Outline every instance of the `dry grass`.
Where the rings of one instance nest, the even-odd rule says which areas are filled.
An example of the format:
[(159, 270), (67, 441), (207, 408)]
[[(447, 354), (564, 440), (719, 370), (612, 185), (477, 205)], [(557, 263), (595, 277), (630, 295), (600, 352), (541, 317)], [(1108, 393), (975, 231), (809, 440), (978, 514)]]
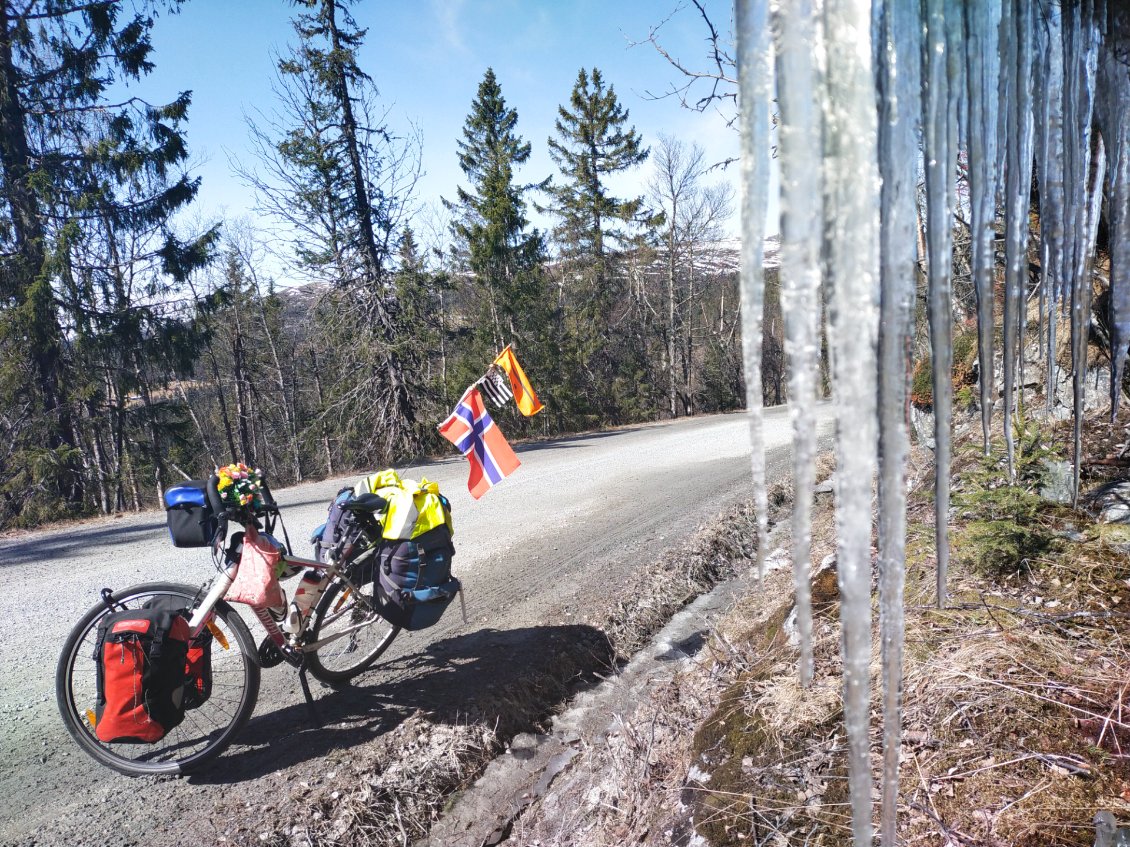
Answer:
[[(982, 460), (976, 445), (958, 450), (952, 535), (961, 542), (951, 565), (950, 602), (944, 611), (934, 607), (932, 469), (928, 453), (914, 456), (909, 521), (904, 706), (898, 819), (900, 843), (960, 847), (964, 845), (1092, 845), (1094, 811), (1109, 808), (1122, 822), (1130, 817), (1130, 656), (1126, 634), (1130, 611), (1129, 530), (1094, 524), (1091, 515), (1032, 499), (1040, 484), (1039, 460), (1052, 454), (1050, 437), (1031, 429), (1021, 441), (1020, 487), (1008, 486), (1001, 464)], [(534, 846), (690, 843), (697, 836), (712, 845), (840, 845), (850, 840), (840, 693), (839, 628), (834, 571), (818, 573), (814, 584), (816, 677), (811, 688), (801, 689), (795, 675), (796, 652), (780, 632), (792, 596), (787, 574), (775, 573), (764, 591), (745, 599), (719, 626), (702, 658), (625, 717), (607, 749), (585, 750), (584, 759), (558, 795), (548, 797), (514, 829), (519, 844)], [(990, 547), (1019, 524), (1053, 543), (1021, 563)], [(831, 498), (818, 498), (813, 561), (835, 552)], [(872, 663), (873, 716), (872, 747), (876, 775), (881, 754), (878, 654)], [(969, 526), (992, 518), (992, 532), (970, 533)]]
[(754, 555), (755, 521), (752, 509), (747, 503), (726, 513), (700, 536), (690, 549), (669, 552), (633, 577), (608, 607), (596, 611), (593, 625), (607, 633), (619, 657), (627, 659), (648, 643), (650, 639), (675, 613), (720, 582), (734, 575), (736, 566)]
[(444, 726), (413, 717), (391, 732), (385, 745), (369, 745), (324, 787), (302, 793), (303, 815), (280, 834), (275, 843), (292, 847), (346, 844), (361, 847), (409, 844), (426, 834), (449, 794), (485, 765), (498, 745), (493, 732), (480, 726)]
[[(962, 450), (957, 461), (957, 517), (949, 529), (958, 542), (950, 579), (951, 601), (943, 611), (935, 609), (931, 475), (925, 472), (910, 502), (903, 746), (900, 779), (900, 837), (905, 844), (978, 845), (1091, 845), (1095, 834), (1090, 820), (1098, 808), (1110, 808), (1121, 820), (1130, 817), (1130, 656), (1124, 634), (1130, 610), (1130, 573), (1123, 534), (1093, 524), (1089, 515), (1032, 499), (1039, 482), (1038, 460), (1049, 453), (1041, 435), (1033, 430), (1026, 441), (1018, 488), (1006, 484), (1001, 467), (981, 460), (974, 449)], [(713, 844), (834, 844), (846, 841), (839, 703), (838, 626), (833, 604), (817, 608), (816, 681), (803, 691), (791, 674), (747, 677), (739, 701), (719, 704), (711, 718), (728, 726), (700, 754), (699, 762), (726, 773), (725, 756), (746, 760), (741, 778), (724, 787), (704, 785), (695, 826)], [(998, 549), (999, 537), (1028, 539), (1016, 527), (1041, 538), (1040, 555)], [(877, 765), (881, 748), (878, 656), (872, 666), (874, 697), (872, 747)], [(983, 525), (992, 517), (992, 532), (971, 532), (971, 525)]]

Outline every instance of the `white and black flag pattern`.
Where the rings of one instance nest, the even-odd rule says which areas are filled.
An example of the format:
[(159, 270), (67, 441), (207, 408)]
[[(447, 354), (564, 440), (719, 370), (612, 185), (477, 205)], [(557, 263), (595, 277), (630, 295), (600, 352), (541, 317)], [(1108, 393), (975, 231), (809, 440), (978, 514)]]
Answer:
[(493, 364), (486, 374), (476, 383), (481, 387), (483, 395), (496, 407), (501, 407), (514, 396), (507, 376), (499, 366)]

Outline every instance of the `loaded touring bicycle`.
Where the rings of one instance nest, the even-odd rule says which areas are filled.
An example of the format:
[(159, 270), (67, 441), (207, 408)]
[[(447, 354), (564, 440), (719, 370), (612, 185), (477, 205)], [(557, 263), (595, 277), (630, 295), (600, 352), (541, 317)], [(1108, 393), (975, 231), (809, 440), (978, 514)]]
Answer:
[[(264, 478), (244, 465), (230, 465), (206, 481), (189, 481), (170, 488), (165, 495), (169, 536), (175, 547), (210, 549), (216, 574), (201, 586), (156, 581), (119, 590), (101, 589), (101, 601), (79, 620), (64, 643), (56, 671), (56, 702), (68, 731), (83, 750), (104, 765), (129, 775), (185, 773), (222, 753), (248, 721), (257, 703), (261, 669), (285, 663), (298, 668), (307, 704), (316, 718), (306, 674), (329, 683), (343, 683), (373, 666), (402, 629), (419, 630), (436, 623), (462, 587), (450, 573), (453, 553), (450, 505), (434, 483), (405, 481), (389, 469), (342, 490), (330, 505), (327, 522), (310, 536), (316, 558), (294, 556), (278, 507)], [(267, 634), (258, 647), (235, 607), (248, 606)], [(302, 575), (288, 602), (280, 582)]]

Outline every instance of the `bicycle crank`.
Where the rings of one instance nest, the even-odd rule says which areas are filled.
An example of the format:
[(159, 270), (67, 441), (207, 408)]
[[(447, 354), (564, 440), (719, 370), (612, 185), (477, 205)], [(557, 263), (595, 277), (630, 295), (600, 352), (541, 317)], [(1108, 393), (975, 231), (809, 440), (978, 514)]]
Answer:
[(302, 652), (291, 647), (287, 646), (282, 649), (272, 641), (269, 636), (265, 636), (258, 648), (258, 657), (261, 668), (270, 668), (278, 665), (285, 661), (296, 667), (301, 666), (304, 658)]

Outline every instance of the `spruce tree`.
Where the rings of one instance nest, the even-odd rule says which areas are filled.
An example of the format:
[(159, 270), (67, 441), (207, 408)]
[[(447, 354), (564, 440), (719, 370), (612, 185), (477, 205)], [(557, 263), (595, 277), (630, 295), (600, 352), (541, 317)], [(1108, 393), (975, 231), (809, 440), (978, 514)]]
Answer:
[(637, 166), (646, 160), (648, 153), (634, 127), (626, 128), (630, 113), (620, 103), (611, 84), (606, 89), (601, 71), (595, 68), (589, 73), (582, 67), (570, 97), (569, 107), (560, 106), (555, 124), (557, 138), (549, 137), (548, 142), (551, 156), (560, 168), (564, 178), (561, 184), (550, 184), (547, 189), (554, 202), (550, 209), (560, 217), (559, 238), (567, 255), (591, 257), (602, 275), (608, 250), (626, 241), (627, 234), (623, 227), (638, 216), (643, 208), (643, 198), (620, 199), (611, 194), (607, 182), (610, 176)]
[(173, 236), (168, 219), (193, 199), (199, 182), (183, 172), (187, 156), (183, 126), (190, 98), (185, 92), (168, 105), (155, 107), (137, 98), (111, 104), (105, 95), (110, 84), (135, 81), (152, 69), (150, 34), (155, 3), (137, 2), (130, 10), (111, 0), (71, 4), (37, 0), (18, 8), (0, 3), (0, 243), (0, 438), (8, 447), (0, 461), (0, 520), (33, 521), (96, 502), (105, 510), (121, 507), (128, 486), (139, 503), (137, 477), (156, 479), (160, 488), (170, 432), (177, 413), (151, 390), (172, 368), (183, 367), (192, 352), (182, 324), (153, 305), (207, 259), (214, 229), (186, 241)]
[(463, 127), (463, 138), (457, 141), (460, 166), (469, 181), (470, 189), (458, 188), (458, 204), (452, 204), (461, 214), (453, 226), (479, 290), (479, 314), (475, 329), (480, 354), (526, 337), (536, 329), (543, 291), (540, 269), (544, 251), (542, 237), (536, 229), (529, 232), (525, 194), (536, 186), (518, 184), (515, 180), (515, 167), (527, 163), (532, 147), (516, 133), (517, 111), (507, 105), (492, 68), (487, 68)]
[(551, 156), (560, 168), (562, 180), (545, 187), (551, 199), (548, 209), (560, 220), (554, 234), (573, 283), (561, 289), (569, 341), (562, 353), (564, 375), (572, 382), (563, 393), (575, 405), (574, 416), (598, 414), (615, 424), (636, 416), (630, 410), (651, 405), (639, 363), (641, 352), (626, 336), (615, 331), (624, 279), (612, 269), (616, 252), (631, 243), (629, 224), (645, 217), (643, 198), (617, 198), (608, 187), (609, 177), (640, 165), (649, 155), (637, 131), (628, 125), (629, 114), (596, 67), (590, 72), (581, 68), (567, 106), (559, 106), (555, 137), (548, 140)]

